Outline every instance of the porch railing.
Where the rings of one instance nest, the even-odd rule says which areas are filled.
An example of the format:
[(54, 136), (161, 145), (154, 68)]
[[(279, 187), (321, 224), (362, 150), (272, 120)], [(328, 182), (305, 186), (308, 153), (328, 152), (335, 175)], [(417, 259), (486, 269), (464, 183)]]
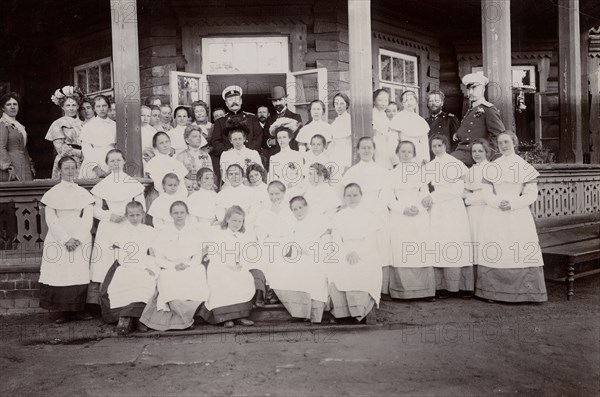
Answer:
[[(600, 222), (600, 165), (550, 164), (535, 165), (541, 174), (538, 181), (539, 195), (538, 199), (531, 207), (538, 230), (546, 230), (567, 228), (572, 225)], [(14, 266), (39, 267), (44, 237), (48, 231), (43, 214), (42, 206), (39, 201), (44, 193), (57, 182), (48, 180), (22, 183), (0, 183), (0, 269)], [(153, 183), (148, 179), (139, 179), (147, 188), (148, 193)], [(81, 185), (89, 189), (94, 185), (95, 181), (82, 181)]]

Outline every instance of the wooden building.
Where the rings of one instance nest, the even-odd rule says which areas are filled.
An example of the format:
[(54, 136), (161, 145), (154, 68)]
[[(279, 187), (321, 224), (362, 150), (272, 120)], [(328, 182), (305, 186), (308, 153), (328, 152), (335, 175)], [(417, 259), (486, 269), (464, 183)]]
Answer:
[[(386, 87), (396, 99), (404, 89), (418, 93), (420, 115), (427, 116), (426, 98), (429, 91), (439, 89), (446, 93), (445, 110), (460, 117), (467, 108), (460, 76), (480, 70), (490, 78), (487, 97), (500, 108), (505, 125), (512, 126), (522, 141), (540, 142), (553, 153), (557, 164), (541, 166), (540, 198), (533, 209), (540, 225), (555, 216), (598, 217), (600, 196), (600, 5), (597, 0), (434, 0), (426, 2), (418, 0), (256, 0), (252, 1), (186, 0), (89, 0), (78, 2), (59, 0), (5, 0), (0, 18), (0, 90), (20, 92), (24, 101), (18, 119), (28, 128), (30, 152), (36, 163), (39, 178), (49, 178), (54, 157), (52, 144), (43, 139), (49, 126), (62, 112), (49, 100), (54, 90), (68, 84), (80, 85), (88, 95), (103, 93), (114, 97), (117, 105), (118, 146), (127, 152), (128, 159), (141, 167), (139, 104), (152, 94), (168, 103), (177, 92), (171, 80), (173, 72), (187, 73), (201, 85), (196, 95), (214, 107), (223, 106), (221, 90), (230, 84), (239, 84), (244, 90), (242, 109), (252, 112), (268, 101), (270, 87), (277, 85), (287, 86), (291, 105), (307, 120), (306, 106), (312, 99), (321, 98), (329, 107), (330, 121), (334, 115), (331, 100), (338, 91), (350, 93), (354, 139), (371, 133), (372, 90)], [(13, 227), (6, 220), (13, 210), (1, 209), (5, 236), (16, 235), (18, 243), (41, 241), (44, 230), (37, 201), (50, 183), (34, 182), (26, 186), (18, 184), (0, 190), (0, 202), (12, 203), (19, 219)], [(521, 92), (526, 109), (515, 109)], [(11, 227), (19, 230), (6, 234)]]

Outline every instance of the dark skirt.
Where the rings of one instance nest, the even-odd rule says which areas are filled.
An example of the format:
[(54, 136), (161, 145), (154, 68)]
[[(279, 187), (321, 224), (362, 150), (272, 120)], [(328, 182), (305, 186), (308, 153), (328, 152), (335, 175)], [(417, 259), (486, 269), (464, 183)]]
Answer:
[(87, 292), (86, 303), (100, 305), (101, 303), (100, 291), (101, 289), (101, 283), (97, 282), (90, 282), (88, 286)]
[(250, 272), (254, 278), (254, 282), (256, 291), (262, 291), (263, 293), (263, 297), (266, 296), (267, 291), (266, 284), (266, 278), (264, 274), (261, 270), (255, 269), (251, 269)]
[(311, 322), (316, 323), (320, 323), (322, 320), (323, 313), (325, 309), (325, 303), (311, 299), (310, 294), (298, 291), (287, 291), (274, 289), (274, 291), (280, 301), (292, 317), (297, 318), (310, 319)]
[(488, 267), (479, 265), (476, 271), (476, 283), (475, 296), (496, 301), (509, 302), (543, 302), (547, 301), (547, 292), (544, 277), (543, 267), (513, 268), (501, 269)]
[(211, 310), (207, 309), (204, 303), (201, 306), (197, 314), (210, 324), (218, 324), (233, 320), (250, 317), (253, 305), (252, 301), (215, 308)]
[(353, 317), (360, 321), (375, 307), (375, 301), (367, 291), (339, 291), (336, 287), (334, 283), (330, 283), (328, 289), (331, 304), (330, 313), (337, 318)]
[(173, 300), (168, 303), (169, 311), (158, 310), (157, 305), (158, 289), (156, 289), (154, 294), (145, 307), (140, 317), (140, 322), (153, 330), (165, 331), (173, 329), (178, 330), (186, 329), (194, 324), (194, 317), (201, 303), (197, 301), (181, 300)]
[(449, 292), (468, 291), (474, 291), (474, 273), (473, 266), (467, 266), (463, 267), (434, 267), (435, 272), (436, 290), (445, 290)]
[(383, 271), (388, 273), (387, 289), (390, 296), (397, 299), (417, 299), (435, 296), (436, 284), (435, 273), (433, 267), (410, 268), (387, 266)]
[(40, 284), (40, 307), (51, 311), (72, 312), (83, 311), (85, 308), (88, 284), (83, 285), (65, 286), (52, 286), (45, 284)]
[(120, 317), (129, 317), (138, 318), (141, 316), (147, 302), (135, 302), (123, 307), (111, 309), (110, 300), (108, 294), (108, 288), (119, 265), (119, 264), (116, 260), (109, 270), (103, 282), (100, 286), (100, 302), (102, 314), (102, 318), (105, 323), (113, 323), (118, 321)]

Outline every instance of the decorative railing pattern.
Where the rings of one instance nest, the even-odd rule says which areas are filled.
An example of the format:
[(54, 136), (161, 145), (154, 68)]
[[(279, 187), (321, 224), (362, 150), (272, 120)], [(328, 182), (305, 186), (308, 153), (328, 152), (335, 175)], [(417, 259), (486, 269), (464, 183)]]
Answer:
[[(558, 220), (562, 222), (600, 220), (600, 165), (549, 164), (535, 165), (541, 174), (538, 181), (539, 199), (530, 207), (539, 228), (551, 226)], [(47, 228), (43, 214), (43, 208), (39, 201), (44, 193), (57, 182), (48, 180), (23, 183), (0, 183), (0, 266), (39, 263), (43, 241)], [(151, 179), (139, 179), (150, 191), (152, 185)], [(90, 190), (96, 181), (84, 181), (80, 184)]]

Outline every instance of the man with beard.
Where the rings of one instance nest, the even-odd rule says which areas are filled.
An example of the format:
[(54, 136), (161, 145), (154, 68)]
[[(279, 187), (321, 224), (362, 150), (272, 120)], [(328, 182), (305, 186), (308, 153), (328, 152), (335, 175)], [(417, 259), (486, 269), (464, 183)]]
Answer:
[(448, 142), (452, 142), (452, 137), (458, 128), (460, 123), (457, 117), (450, 113), (447, 113), (442, 110), (444, 103), (445, 96), (443, 92), (436, 90), (428, 92), (428, 101), (427, 105), (429, 110), (430, 116), (426, 120), (430, 127), (429, 136), (430, 137), (436, 134), (442, 134), (448, 138)]
[(267, 106), (260, 106), (257, 110), (257, 116), (259, 123), (263, 131), (263, 139), (265, 136), (265, 134), (268, 134), (268, 130), (264, 129), (267, 125), (267, 119), (269, 118), (270, 114), (270, 113)]
[(482, 74), (472, 73), (463, 77), (462, 82), (467, 88), (467, 92), (470, 104), (470, 108), (463, 118), (460, 126), (453, 136), (453, 141), (458, 143), (456, 150), (451, 154), (469, 167), (474, 164), (471, 153), (471, 142), (478, 138), (486, 139), (490, 144), (493, 150), (492, 156), (492, 160), (497, 148), (497, 136), (506, 130), (501, 119), (499, 110), (491, 103), (486, 100), (484, 94), (488, 79)]
[(220, 179), (220, 157), (223, 152), (233, 147), (228, 138), (226, 125), (228, 121), (235, 123), (245, 124), (248, 132), (246, 138), (245, 146), (250, 149), (260, 151), (263, 135), (262, 130), (257, 117), (253, 114), (241, 110), (243, 92), (241, 87), (237, 86), (228, 86), (222, 93), (222, 97), (229, 111), (224, 116), (215, 121), (212, 134), (210, 144), (212, 148), (210, 154), (213, 162), (213, 166), (217, 177)]
[[(265, 126), (265, 133), (263, 136), (263, 152), (268, 163), (269, 158), (280, 151), (280, 148), (275, 137), (270, 136), (269, 131), (269, 127), (278, 119), (284, 117), (293, 119), (302, 125), (302, 119), (300, 115), (291, 111), (287, 107), (287, 95), (284, 87), (276, 86), (271, 89), (271, 94), (270, 99), (276, 111), (268, 117)], [(290, 146), (291, 150), (298, 150), (298, 145), (294, 137), (291, 137)]]

